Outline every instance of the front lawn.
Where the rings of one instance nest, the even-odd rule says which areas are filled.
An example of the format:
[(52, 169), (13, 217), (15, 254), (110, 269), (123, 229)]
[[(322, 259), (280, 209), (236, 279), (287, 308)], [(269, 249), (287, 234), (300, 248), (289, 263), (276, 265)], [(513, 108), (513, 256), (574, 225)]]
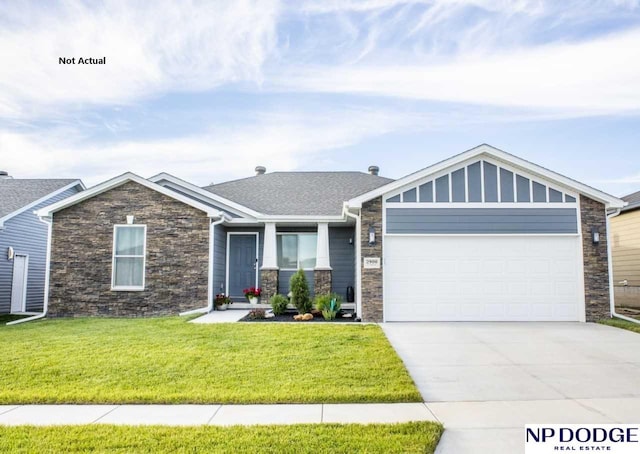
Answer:
[(324, 424), (313, 425), (233, 427), (223, 428), (218, 427), (114, 426), (104, 425), (37, 427), (32, 426), (0, 427), (0, 452), (57, 452), (74, 453), (81, 452), (104, 453), (172, 453), (176, 452), (205, 453), (255, 453), (259, 452), (284, 453), (310, 452), (317, 453), (349, 453), (358, 452), (381, 453), (433, 453), (443, 430), (440, 424), (429, 422), (416, 423), (361, 425), (352, 424), (346, 425)]
[(253, 324), (245, 323), (197, 325), (176, 317), (149, 319), (106, 319), (92, 318), (43, 320), (12, 326), (0, 325), (0, 347), (4, 355), (0, 372), (0, 404), (64, 403), (280, 403), (393, 402), (421, 401), (420, 395), (399, 358), (377, 325), (271, 324)]
[(640, 324), (616, 318), (601, 320), (600, 323), (606, 325), (612, 326), (631, 331), (638, 333), (640, 333)]

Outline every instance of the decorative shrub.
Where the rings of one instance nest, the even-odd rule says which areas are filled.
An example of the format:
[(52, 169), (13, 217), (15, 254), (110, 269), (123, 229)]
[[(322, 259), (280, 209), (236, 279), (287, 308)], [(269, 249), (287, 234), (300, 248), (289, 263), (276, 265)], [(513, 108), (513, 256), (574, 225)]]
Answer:
[(214, 306), (217, 307), (227, 304), (228, 305), (232, 304), (233, 302), (230, 297), (225, 295), (226, 294), (217, 294), (215, 297), (214, 302)]
[(266, 317), (266, 313), (264, 309), (254, 309), (249, 312), (248, 317), (253, 320), (258, 319), (265, 319)]
[(302, 314), (309, 312), (311, 309), (311, 302), (307, 280), (304, 271), (300, 269), (290, 278), (291, 300), (292, 304), (296, 307), (299, 313)]
[(271, 298), (269, 302), (272, 308), (273, 313), (276, 315), (280, 315), (285, 313), (287, 306), (289, 302), (288, 298), (280, 294), (276, 294)]
[(336, 318), (337, 312), (338, 311), (327, 309), (326, 309), (322, 311), (323, 318), (326, 320), (333, 320)]
[[(340, 296), (334, 293), (328, 293), (326, 294), (321, 294), (316, 296), (314, 300), (314, 305), (317, 310), (321, 312), (327, 310), (331, 310), (336, 312), (336, 313), (340, 311), (342, 301)], [(334, 300), (333, 304), (332, 303), (333, 299)]]
[(261, 295), (261, 288), (251, 287), (243, 290), (244, 295), (247, 299), (248, 300), (253, 297), (259, 298)]

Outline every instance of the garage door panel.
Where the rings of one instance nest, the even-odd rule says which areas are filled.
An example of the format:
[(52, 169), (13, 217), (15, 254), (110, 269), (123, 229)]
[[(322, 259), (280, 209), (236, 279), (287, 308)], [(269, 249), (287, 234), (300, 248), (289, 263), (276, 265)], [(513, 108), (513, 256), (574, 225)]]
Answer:
[(579, 254), (579, 237), (562, 236), (503, 237), (497, 236), (451, 237), (389, 236), (384, 239), (384, 285), (385, 319), (390, 321), (507, 320), (552, 320), (573, 321), (581, 319), (582, 292), (580, 282), (581, 267), (577, 265)]

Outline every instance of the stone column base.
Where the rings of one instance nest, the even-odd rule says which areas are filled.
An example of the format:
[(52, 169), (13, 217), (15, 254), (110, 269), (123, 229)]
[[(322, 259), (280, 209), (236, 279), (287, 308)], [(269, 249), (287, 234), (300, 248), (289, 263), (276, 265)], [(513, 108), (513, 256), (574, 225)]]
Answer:
[(323, 294), (331, 293), (332, 287), (332, 270), (314, 270), (314, 292), (316, 295)]
[(262, 302), (268, 303), (269, 299), (278, 293), (278, 279), (279, 271), (276, 269), (266, 269), (261, 271), (261, 281), (260, 286), (262, 290)]

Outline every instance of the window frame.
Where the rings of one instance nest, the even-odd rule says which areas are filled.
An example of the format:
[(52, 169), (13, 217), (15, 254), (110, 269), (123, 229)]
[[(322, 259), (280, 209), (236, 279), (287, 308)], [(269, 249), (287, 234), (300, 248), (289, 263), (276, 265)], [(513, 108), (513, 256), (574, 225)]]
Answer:
[[(113, 291), (144, 291), (146, 282), (146, 262), (147, 240), (147, 224), (115, 224), (113, 231), (112, 256), (111, 289)], [(142, 257), (142, 286), (118, 286), (115, 284), (116, 272), (116, 258), (138, 258)], [(122, 227), (131, 228), (143, 228), (143, 250), (142, 255), (116, 255), (116, 246), (117, 230)]]
[[(279, 269), (285, 271), (296, 271), (300, 269), (303, 269), (303, 271), (313, 271), (317, 263), (317, 241), (318, 233), (311, 231), (309, 232), (277, 232), (277, 237), (288, 235), (292, 235), (296, 236), (296, 246), (297, 250), (296, 263), (297, 268), (290, 268), (280, 267), (280, 259), (279, 252), (278, 243), (276, 240), (276, 249), (277, 255), (276, 259), (278, 264)], [(316, 236), (316, 250), (314, 256), (316, 264), (312, 268), (300, 268), (300, 258), (299, 237), (305, 235), (309, 236), (312, 235)]]

